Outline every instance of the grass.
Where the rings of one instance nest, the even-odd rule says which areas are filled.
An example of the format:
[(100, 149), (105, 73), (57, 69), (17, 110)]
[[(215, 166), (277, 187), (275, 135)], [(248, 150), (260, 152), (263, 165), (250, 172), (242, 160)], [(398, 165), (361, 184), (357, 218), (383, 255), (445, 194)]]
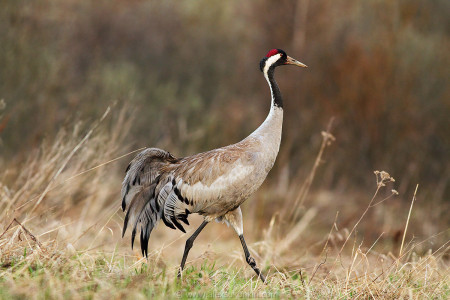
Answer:
[(450, 288), (448, 284), (448, 275), (443, 274), (444, 270), (440, 264), (438, 255), (432, 254), (398, 266), (393, 260), (386, 259), (370, 262), (371, 258), (361, 251), (355, 252), (354, 265), (365, 264), (350, 280), (342, 271), (336, 272), (328, 279), (321, 275), (312, 279), (313, 272), (305, 270), (276, 270), (272, 267), (265, 269), (269, 274), (267, 285), (263, 284), (247, 272), (244, 265), (239, 266), (217, 265), (214, 260), (202, 259), (194, 265), (187, 268), (180, 282), (176, 277), (176, 267), (158, 264), (158, 260), (150, 259), (149, 262), (133, 257), (97, 251), (82, 251), (75, 253), (59, 249), (53, 245), (51, 249), (36, 251), (29, 255), (23, 255), (9, 262), (3, 263), (0, 290), (1, 298), (49, 298), (53, 299), (68, 298), (90, 298), (101, 299), (122, 298), (137, 299), (151, 296), (160, 298), (173, 297), (189, 298), (196, 297), (287, 297), (293, 296), (305, 298), (374, 298), (440, 298), (444, 299), (450, 296)]
[[(185, 240), (202, 220), (193, 216), (188, 233), (184, 234), (159, 226), (152, 234), (148, 261), (141, 256), (138, 249), (130, 250), (128, 235), (121, 239), (123, 214), (120, 210), (119, 192), (124, 166), (132, 158), (120, 148), (130, 127), (129, 112), (126, 108), (119, 111), (107, 111), (102, 119), (92, 125), (78, 123), (69, 131), (63, 128), (54, 140), (44, 141), (38, 150), (31, 150), (24, 162), (13, 161), (6, 165), (0, 176), (0, 299), (134, 299), (157, 298), (254, 298), (258, 297), (321, 299), (443, 299), (450, 298), (449, 275), (449, 230), (433, 219), (425, 219), (420, 204), (420, 190), (416, 190), (411, 202), (405, 202), (397, 211), (386, 205), (398, 198), (392, 186), (394, 179), (385, 171), (376, 172), (375, 192), (356, 196), (357, 201), (336, 201), (342, 195), (337, 191), (325, 193), (311, 185), (331, 137), (329, 130), (323, 134), (324, 142), (305, 184), (298, 178), (290, 179), (291, 185), (281, 194), (274, 194), (275, 183), (269, 181), (243, 208), (245, 219), (244, 229), (249, 248), (269, 280), (265, 286), (246, 264), (237, 238), (229, 227), (212, 223), (202, 232), (191, 251), (186, 268), (180, 281), (176, 276)], [(420, 232), (415, 225), (430, 226), (430, 221), (441, 229), (431, 234), (415, 237), (407, 234)], [(390, 235), (394, 220), (403, 225), (398, 245)], [(301, 191), (301, 197), (292, 197), (297, 191)]]

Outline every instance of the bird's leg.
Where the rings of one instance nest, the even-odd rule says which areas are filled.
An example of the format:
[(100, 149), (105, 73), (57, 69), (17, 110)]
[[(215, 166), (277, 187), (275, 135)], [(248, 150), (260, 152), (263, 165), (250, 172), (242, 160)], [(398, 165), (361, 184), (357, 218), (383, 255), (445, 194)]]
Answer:
[(208, 223), (207, 221), (203, 221), (203, 222), (192, 235), (192, 236), (189, 237), (186, 242), (183, 256), (179, 270), (178, 275), (178, 277), (181, 277), (181, 273), (185, 265), (188, 254), (193, 245), (194, 241), (196, 238)]
[(239, 207), (232, 211), (231, 211), (224, 215), (224, 218), (227, 223), (232, 226), (235, 231), (239, 237), (245, 254), (246, 261), (252, 268), (256, 273), (261, 280), (265, 283), (267, 279), (261, 273), (260, 269), (256, 265), (255, 259), (251, 256), (247, 247), (243, 234), (243, 228), (242, 213), (240, 207)]
[(263, 282), (264, 283), (266, 283), (266, 279), (264, 275), (263, 275), (258, 267), (257, 267), (255, 259), (252, 257), (251, 256), (247, 247), (243, 234), (239, 235), (239, 236), (244, 252), (247, 263), (249, 264)]

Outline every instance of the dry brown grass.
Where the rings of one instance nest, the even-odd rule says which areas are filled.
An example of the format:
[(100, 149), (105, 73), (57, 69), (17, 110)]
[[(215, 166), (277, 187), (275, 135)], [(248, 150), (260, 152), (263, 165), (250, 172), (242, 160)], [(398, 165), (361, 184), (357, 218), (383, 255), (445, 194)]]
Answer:
[[(357, 197), (363, 203), (350, 209), (332, 205), (333, 197), (341, 197), (339, 192), (326, 192), (314, 189), (293, 207), (293, 202), (282, 202), (291, 199), (299, 190), (295, 184), (301, 179), (290, 179), (290, 187), (278, 195), (273, 186), (266, 186), (244, 206), (245, 226), (251, 250), (268, 275), (268, 285), (262, 285), (244, 262), (238, 240), (230, 229), (215, 223), (201, 234), (191, 253), (182, 282), (177, 281), (175, 275), (187, 235), (160, 226), (151, 236), (149, 261), (142, 258), (138, 250), (130, 250), (128, 237), (120, 238), (123, 215), (119, 208), (119, 191), (123, 172), (122, 168), (132, 157), (119, 147), (130, 126), (129, 111), (113, 109), (112, 113), (107, 112), (103, 118), (91, 125), (76, 123), (71, 130), (61, 129), (57, 136), (42, 142), (39, 148), (30, 151), (25, 162), (11, 161), (2, 171), (0, 185), (0, 298), (49, 298), (53, 299), (80, 298), (106, 299), (117, 298), (230, 296), (235, 297), (260, 297), (345, 298), (397, 299), (450, 298), (448, 258), (449, 242), (449, 229), (413, 239), (405, 233), (415, 230), (412, 224), (438, 221), (418, 219), (414, 212), (419, 205), (410, 206), (413, 210), (402, 209), (397, 217), (404, 228), (400, 251), (392, 244), (387, 232), (382, 232), (374, 239), (363, 232), (379, 232), (372, 228), (379, 218), (377, 209), (396, 199), (395, 190), (389, 191), (393, 178), (386, 172), (376, 172), (376, 189), (372, 197)], [(287, 212), (299, 210), (298, 218), (286, 221)], [(189, 232), (194, 230), (200, 219), (194, 217)], [(323, 225), (321, 219), (323, 214), (332, 216), (330, 220)], [(330, 135), (328, 131), (322, 136), (326, 142)], [(318, 163), (311, 166), (317, 172)], [(420, 189), (416, 195), (420, 201)]]

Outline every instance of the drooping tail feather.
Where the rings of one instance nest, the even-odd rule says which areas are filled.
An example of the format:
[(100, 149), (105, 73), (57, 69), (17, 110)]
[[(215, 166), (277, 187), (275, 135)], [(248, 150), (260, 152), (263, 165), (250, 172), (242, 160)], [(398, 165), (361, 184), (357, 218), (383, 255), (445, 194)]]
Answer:
[(168, 175), (164, 173), (164, 167), (177, 161), (171, 154), (163, 150), (155, 148), (150, 148), (144, 150), (136, 156), (128, 166), (125, 178), (122, 185), (122, 208), (124, 211), (128, 208), (124, 221), (122, 236), (124, 235), (129, 223), (132, 227), (131, 243), (133, 248), (134, 241), (139, 223), (140, 225), (140, 238), (142, 254), (147, 256), (148, 252), (148, 242), (151, 232), (157, 225), (163, 214), (165, 201), (165, 197), (159, 197), (159, 193), (161, 189), (161, 179), (164, 178), (164, 184), (167, 179)]

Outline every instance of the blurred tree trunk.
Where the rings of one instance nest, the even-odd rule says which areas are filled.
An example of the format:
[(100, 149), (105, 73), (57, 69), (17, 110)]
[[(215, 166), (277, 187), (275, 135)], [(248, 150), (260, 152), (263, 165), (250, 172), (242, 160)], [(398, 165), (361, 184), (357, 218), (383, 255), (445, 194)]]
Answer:
[(293, 45), (292, 44), (294, 53), (299, 53), (303, 51), (305, 43), (306, 37), (306, 24), (309, 2), (309, 0), (298, 0), (295, 8), (294, 19), (293, 37), (292, 41)]

